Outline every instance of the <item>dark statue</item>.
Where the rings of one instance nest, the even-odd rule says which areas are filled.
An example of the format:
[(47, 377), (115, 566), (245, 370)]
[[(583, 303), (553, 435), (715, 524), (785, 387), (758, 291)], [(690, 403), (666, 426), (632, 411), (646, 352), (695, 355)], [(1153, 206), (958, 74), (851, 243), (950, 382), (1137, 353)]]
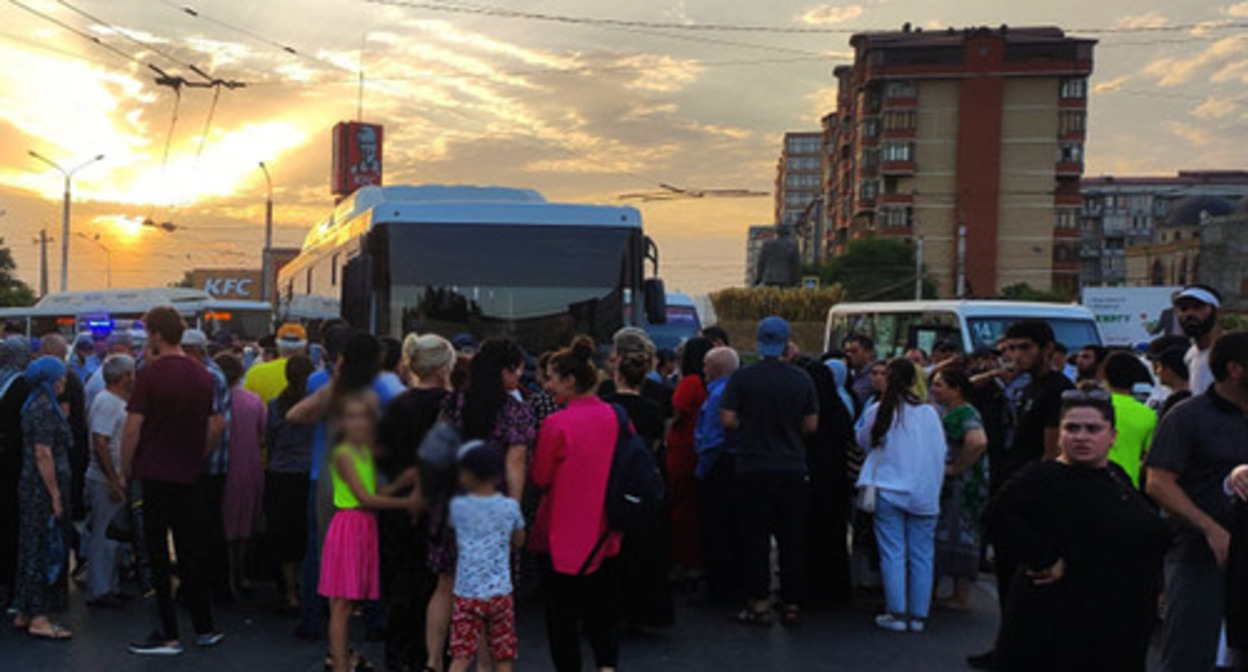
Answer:
[(783, 287), (796, 287), (801, 281), (801, 257), (798, 242), (794, 237), (792, 227), (788, 225), (777, 225), (777, 238), (765, 242), (761, 249), (754, 275), (754, 286)]

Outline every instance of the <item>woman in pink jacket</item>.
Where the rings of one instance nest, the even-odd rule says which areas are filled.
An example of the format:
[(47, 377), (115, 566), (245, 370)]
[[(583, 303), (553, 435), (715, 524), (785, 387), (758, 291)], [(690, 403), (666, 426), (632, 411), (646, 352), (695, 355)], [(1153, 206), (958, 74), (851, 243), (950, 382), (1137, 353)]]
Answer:
[(542, 425), (531, 469), (531, 480), (544, 494), (534, 525), (530, 549), (542, 555), (542, 571), (549, 644), (557, 672), (579, 672), (581, 668), (580, 628), (585, 631), (599, 670), (615, 669), (618, 661), (621, 599), (619, 569), (616, 558), (620, 547), (620, 534), (611, 533), (596, 554), (593, 550), (608, 529), (604, 509), (606, 487), (619, 428), (614, 409), (594, 395), (599, 379), (593, 360), (595, 345), (589, 338), (578, 337), (571, 346), (556, 353), (549, 361), (546, 389), (563, 409), (548, 417)]

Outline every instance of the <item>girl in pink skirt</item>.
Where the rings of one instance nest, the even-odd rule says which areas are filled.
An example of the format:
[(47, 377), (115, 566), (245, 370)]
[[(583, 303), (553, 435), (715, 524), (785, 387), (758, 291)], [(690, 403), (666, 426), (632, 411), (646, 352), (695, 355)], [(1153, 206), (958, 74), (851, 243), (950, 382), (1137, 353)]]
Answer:
[(330, 600), (329, 643), (334, 672), (348, 672), (353, 666), (349, 653), (349, 619), (358, 601), (379, 599), (379, 551), (377, 526), (374, 509), (407, 509), (416, 514), (416, 495), (400, 498), (392, 494), (410, 488), (415, 482), (415, 469), (409, 470), (378, 493), (372, 448), (379, 404), (371, 391), (347, 395), (341, 400), (337, 419), (342, 441), (333, 449), (331, 467), (335, 512), (325, 536), (318, 593)]

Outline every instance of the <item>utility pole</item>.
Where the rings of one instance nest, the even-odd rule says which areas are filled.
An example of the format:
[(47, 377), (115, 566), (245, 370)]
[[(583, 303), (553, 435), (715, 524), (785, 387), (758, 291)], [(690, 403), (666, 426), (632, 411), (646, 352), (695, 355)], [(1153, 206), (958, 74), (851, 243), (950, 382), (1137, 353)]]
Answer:
[(273, 194), (271, 176), (264, 161), (260, 161), (259, 166), (265, 177), (267, 188), (267, 192), (265, 212), (265, 237), (262, 255), (262, 300), (272, 303), (272, 294), (271, 290), (274, 280), (272, 276), (272, 262), (271, 258), (272, 244), (273, 212)]
[(918, 301), (922, 300), (923, 280), (923, 276), (922, 271), (924, 255), (924, 236), (917, 236), (916, 241), (915, 270), (915, 300)]
[(957, 232), (956, 263), (956, 298), (961, 299), (966, 298), (966, 268), (967, 236), (967, 227), (964, 223), (959, 225)]
[(67, 170), (57, 163), (32, 150), (28, 150), (28, 155), (52, 167), (62, 174), (64, 182), (62, 217), (61, 248), (60, 292), (68, 291), (68, 259), (70, 230), (71, 194), (71, 186), (73, 175), (83, 168), (103, 159), (105, 155), (101, 154), (71, 169)]
[(48, 292), (48, 268), (47, 245), (49, 241), (47, 234), (47, 229), (45, 225), (40, 232), (40, 297), (46, 296)]

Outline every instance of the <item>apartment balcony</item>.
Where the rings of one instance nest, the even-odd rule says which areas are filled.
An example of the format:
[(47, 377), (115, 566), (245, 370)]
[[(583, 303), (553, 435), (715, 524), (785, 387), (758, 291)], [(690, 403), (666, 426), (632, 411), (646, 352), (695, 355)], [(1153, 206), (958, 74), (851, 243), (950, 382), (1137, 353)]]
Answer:
[(1081, 176), (1084, 171), (1084, 166), (1082, 162), (1078, 161), (1058, 161), (1055, 166), (1055, 171), (1058, 176)]
[(880, 173), (883, 175), (891, 175), (902, 176), (913, 175), (917, 170), (917, 163), (912, 160), (906, 160), (904, 161), (882, 161), (880, 167)]

